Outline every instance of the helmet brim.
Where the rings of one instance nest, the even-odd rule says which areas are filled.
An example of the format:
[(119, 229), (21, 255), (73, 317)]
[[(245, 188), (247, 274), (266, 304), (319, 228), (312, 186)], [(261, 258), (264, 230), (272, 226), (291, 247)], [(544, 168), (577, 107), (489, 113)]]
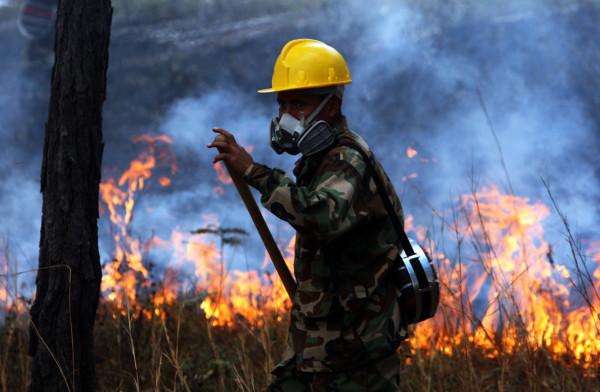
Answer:
[(343, 83), (321, 84), (314, 86), (299, 86), (295, 87), (277, 88), (271, 88), (263, 89), (256, 91), (259, 93), (268, 93), (288, 91), (304, 90), (319, 89), (325, 87), (340, 85), (344, 85), (352, 83), (352, 80), (348, 80)]

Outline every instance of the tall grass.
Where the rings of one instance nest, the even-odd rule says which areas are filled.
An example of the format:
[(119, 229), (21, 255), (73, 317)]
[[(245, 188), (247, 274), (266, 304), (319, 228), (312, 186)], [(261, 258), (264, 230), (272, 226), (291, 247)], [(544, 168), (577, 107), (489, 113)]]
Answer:
[[(549, 346), (531, 339), (527, 333), (527, 315), (522, 315), (513, 290), (516, 277), (507, 278), (508, 274), (495, 266), (494, 252), (495, 246), (490, 236), (485, 235), (487, 223), (478, 212), (474, 220), (463, 216), (467, 212), (459, 210), (455, 212), (454, 223), (444, 223), (437, 234), (430, 228), (429, 239), (439, 247), (442, 241), (434, 236), (445, 237), (452, 232), (455, 259), (450, 268), (440, 264), (440, 277), (442, 284), (442, 303), (435, 318), (412, 328), (412, 337), (403, 344), (399, 351), (402, 358), (402, 391), (570, 391), (577, 392), (600, 391), (600, 355), (577, 360), (569, 341), (562, 342), (571, 349), (558, 357)], [(103, 300), (98, 310), (95, 328), (95, 342), (98, 391), (263, 391), (271, 380), (270, 370), (283, 356), (287, 334), (287, 310), (283, 309), (277, 314), (265, 314), (253, 323), (239, 316), (231, 326), (216, 326), (199, 306), (208, 294), (197, 292), (181, 293), (176, 303), (161, 306), (160, 311), (155, 311), (151, 294), (124, 308)], [(13, 289), (15, 274), (13, 269), (1, 276), (1, 288), (11, 288), (5, 303), (4, 323), (0, 331), (0, 380), (3, 391), (26, 391), (29, 376), (27, 300)], [(598, 329), (598, 290), (589, 257), (571, 231), (565, 216), (557, 207), (557, 212), (564, 222), (564, 239), (572, 253), (574, 269), (569, 287), (589, 308)], [(456, 283), (463, 281), (468, 267), (474, 262), (472, 252), (466, 250), (466, 245), (475, 250), (475, 261), (490, 278), (495, 288), (502, 296), (494, 305), (501, 314), (499, 324), (501, 328), (493, 329), (482, 321), (481, 312), (467, 285)], [(4, 264), (13, 263), (9, 247), (4, 246), (1, 259)], [(484, 335), (485, 346), (471, 337), (473, 329)], [(553, 339), (565, 339), (561, 333), (554, 333)], [(518, 331), (510, 336), (504, 330)], [(432, 254), (441, 253), (441, 249), (433, 249)], [(523, 258), (531, 256), (523, 249)], [(548, 294), (540, 289), (539, 296)], [(477, 230), (478, 236), (469, 235)]]
[(2, 392), (25, 390), (26, 386), (26, 381), (29, 377), (29, 361), (27, 356), (28, 348), (28, 319), (25, 314), (27, 302), (20, 292), (18, 262), (13, 256), (8, 239), (0, 239), (0, 269), (4, 274), (0, 273), (0, 386)]
[(274, 362), (282, 357), (287, 321), (277, 321), (277, 315), (267, 315), (262, 320), (260, 328), (240, 318), (232, 328), (212, 325), (194, 299), (182, 297), (177, 303), (163, 306), (165, 318), (155, 317), (149, 319), (142, 314), (141, 309), (151, 307), (150, 303), (139, 302), (125, 313), (108, 303), (103, 303), (99, 310), (96, 326), (96, 342), (98, 385), (99, 391), (199, 391), (262, 391), (269, 381), (269, 373)]

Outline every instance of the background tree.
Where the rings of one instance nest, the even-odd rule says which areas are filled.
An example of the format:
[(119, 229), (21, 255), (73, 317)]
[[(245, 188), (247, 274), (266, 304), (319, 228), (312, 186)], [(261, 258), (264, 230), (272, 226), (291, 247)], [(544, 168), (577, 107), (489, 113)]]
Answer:
[(30, 354), (33, 358), (30, 391), (93, 391), (95, 383), (93, 338), (94, 320), (98, 304), (101, 279), (101, 268), (98, 247), (98, 197), (103, 149), (102, 132), (102, 109), (105, 96), (112, 9), (110, 0), (60, 0), (57, 13), (55, 44), (55, 60), (52, 72), (51, 92), (41, 175), (41, 191), (43, 195), (43, 211), (40, 242), (39, 269), (36, 281), (36, 297), (31, 309)]

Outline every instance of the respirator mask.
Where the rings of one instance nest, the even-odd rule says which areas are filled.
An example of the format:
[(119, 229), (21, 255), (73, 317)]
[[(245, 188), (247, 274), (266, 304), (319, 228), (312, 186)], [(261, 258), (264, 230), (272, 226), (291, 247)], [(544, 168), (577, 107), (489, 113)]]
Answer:
[(312, 121), (334, 94), (330, 92), (311, 114), (308, 118), (305, 119), (303, 113), (300, 120), (287, 113), (283, 114), (280, 119), (276, 118), (271, 121), (269, 140), (271, 146), (278, 155), (284, 152), (294, 155), (301, 153), (306, 156), (310, 156), (322, 151), (332, 145), (335, 139), (334, 131), (328, 123), (322, 120), (316, 121)]

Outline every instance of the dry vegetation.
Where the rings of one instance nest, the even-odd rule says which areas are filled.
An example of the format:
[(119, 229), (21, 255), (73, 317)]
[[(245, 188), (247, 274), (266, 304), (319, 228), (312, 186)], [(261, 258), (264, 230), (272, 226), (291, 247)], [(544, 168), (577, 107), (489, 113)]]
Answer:
[[(270, 379), (270, 370), (282, 357), (286, 336), (286, 311), (281, 314), (266, 314), (253, 324), (239, 316), (230, 327), (213, 326), (199, 306), (206, 296), (202, 294), (181, 295), (176, 303), (162, 307), (163, 317), (146, 315), (159, 313), (147, 302), (141, 300), (131, 307), (119, 309), (104, 301), (98, 311), (95, 329), (98, 391), (263, 391)], [(599, 391), (600, 370), (598, 353), (584, 361), (576, 361), (573, 351), (557, 357), (551, 347), (536, 343), (525, 334), (515, 336), (483, 328), (493, 346), (485, 348), (466, 337), (455, 339), (465, 327), (456, 323), (457, 318), (478, 324), (470, 303), (458, 310), (449, 301), (442, 298), (442, 304), (436, 317), (434, 334), (428, 347), (411, 338), (399, 351), (402, 358), (402, 391), (566, 391), (580, 392)], [(1, 332), (0, 347), (0, 379), (3, 391), (26, 391), (29, 362), (27, 351), (28, 318), (22, 298), (15, 302), (19, 307), (8, 309)], [(580, 257), (577, 269), (583, 278), (591, 277), (587, 271), (590, 266), (574, 245), (574, 257)], [(466, 293), (451, 293), (451, 277), (442, 278), (444, 296), (466, 296)], [(598, 293), (592, 289), (587, 300), (592, 313), (599, 302)], [(512, 349), (498, 352), (498, 348), (508, 347), (507, 339), (517, 339)], [(518, 323), (515, 319), (502, 321), (508, 330)], [(579, 290), (576, 279), (571, 281), (573, 290)], [(4, 275), (3, 287), (8, 287), (4, 282), (12, 277)], [(5, 248), (4, 260), (11, 260)]]
[[(98, 391), (263, 391), (270, 377), (269, 370), (281, 358), (286, 331), (285, 321), (278, 322), (273, 318), (265, 319), (264, 326), (252, 328), (242, 321), (234, 327), (211, 327), (197, 307), (177, 304), (168, 307), (166, 320), (153, 319), (149, 321), (142, 317), (133, 318), (129, 315), (114, 316), (109, 306), (105, 305), (99, 310), (96, 328), (96, 347)], [(417, 351), (413, 355), (408, 343), (401, 351), (404, 362), (402, 369), (402, 391), (598, 391), (598, 369), (585, 369), (567, 356), (559, 360), (552, 359), (549, 353), (541, 347), (535, 350), (526, 345), (516, 352), (491, 358), (480, 348), (465, 340), (454, 354), (448, 355), (435, 350)], [(26, 321), (8, 320), (3, 330), (0, 345), (2, 352), (0, 375), (3, 391), (26, 391), (28, 366)]]

